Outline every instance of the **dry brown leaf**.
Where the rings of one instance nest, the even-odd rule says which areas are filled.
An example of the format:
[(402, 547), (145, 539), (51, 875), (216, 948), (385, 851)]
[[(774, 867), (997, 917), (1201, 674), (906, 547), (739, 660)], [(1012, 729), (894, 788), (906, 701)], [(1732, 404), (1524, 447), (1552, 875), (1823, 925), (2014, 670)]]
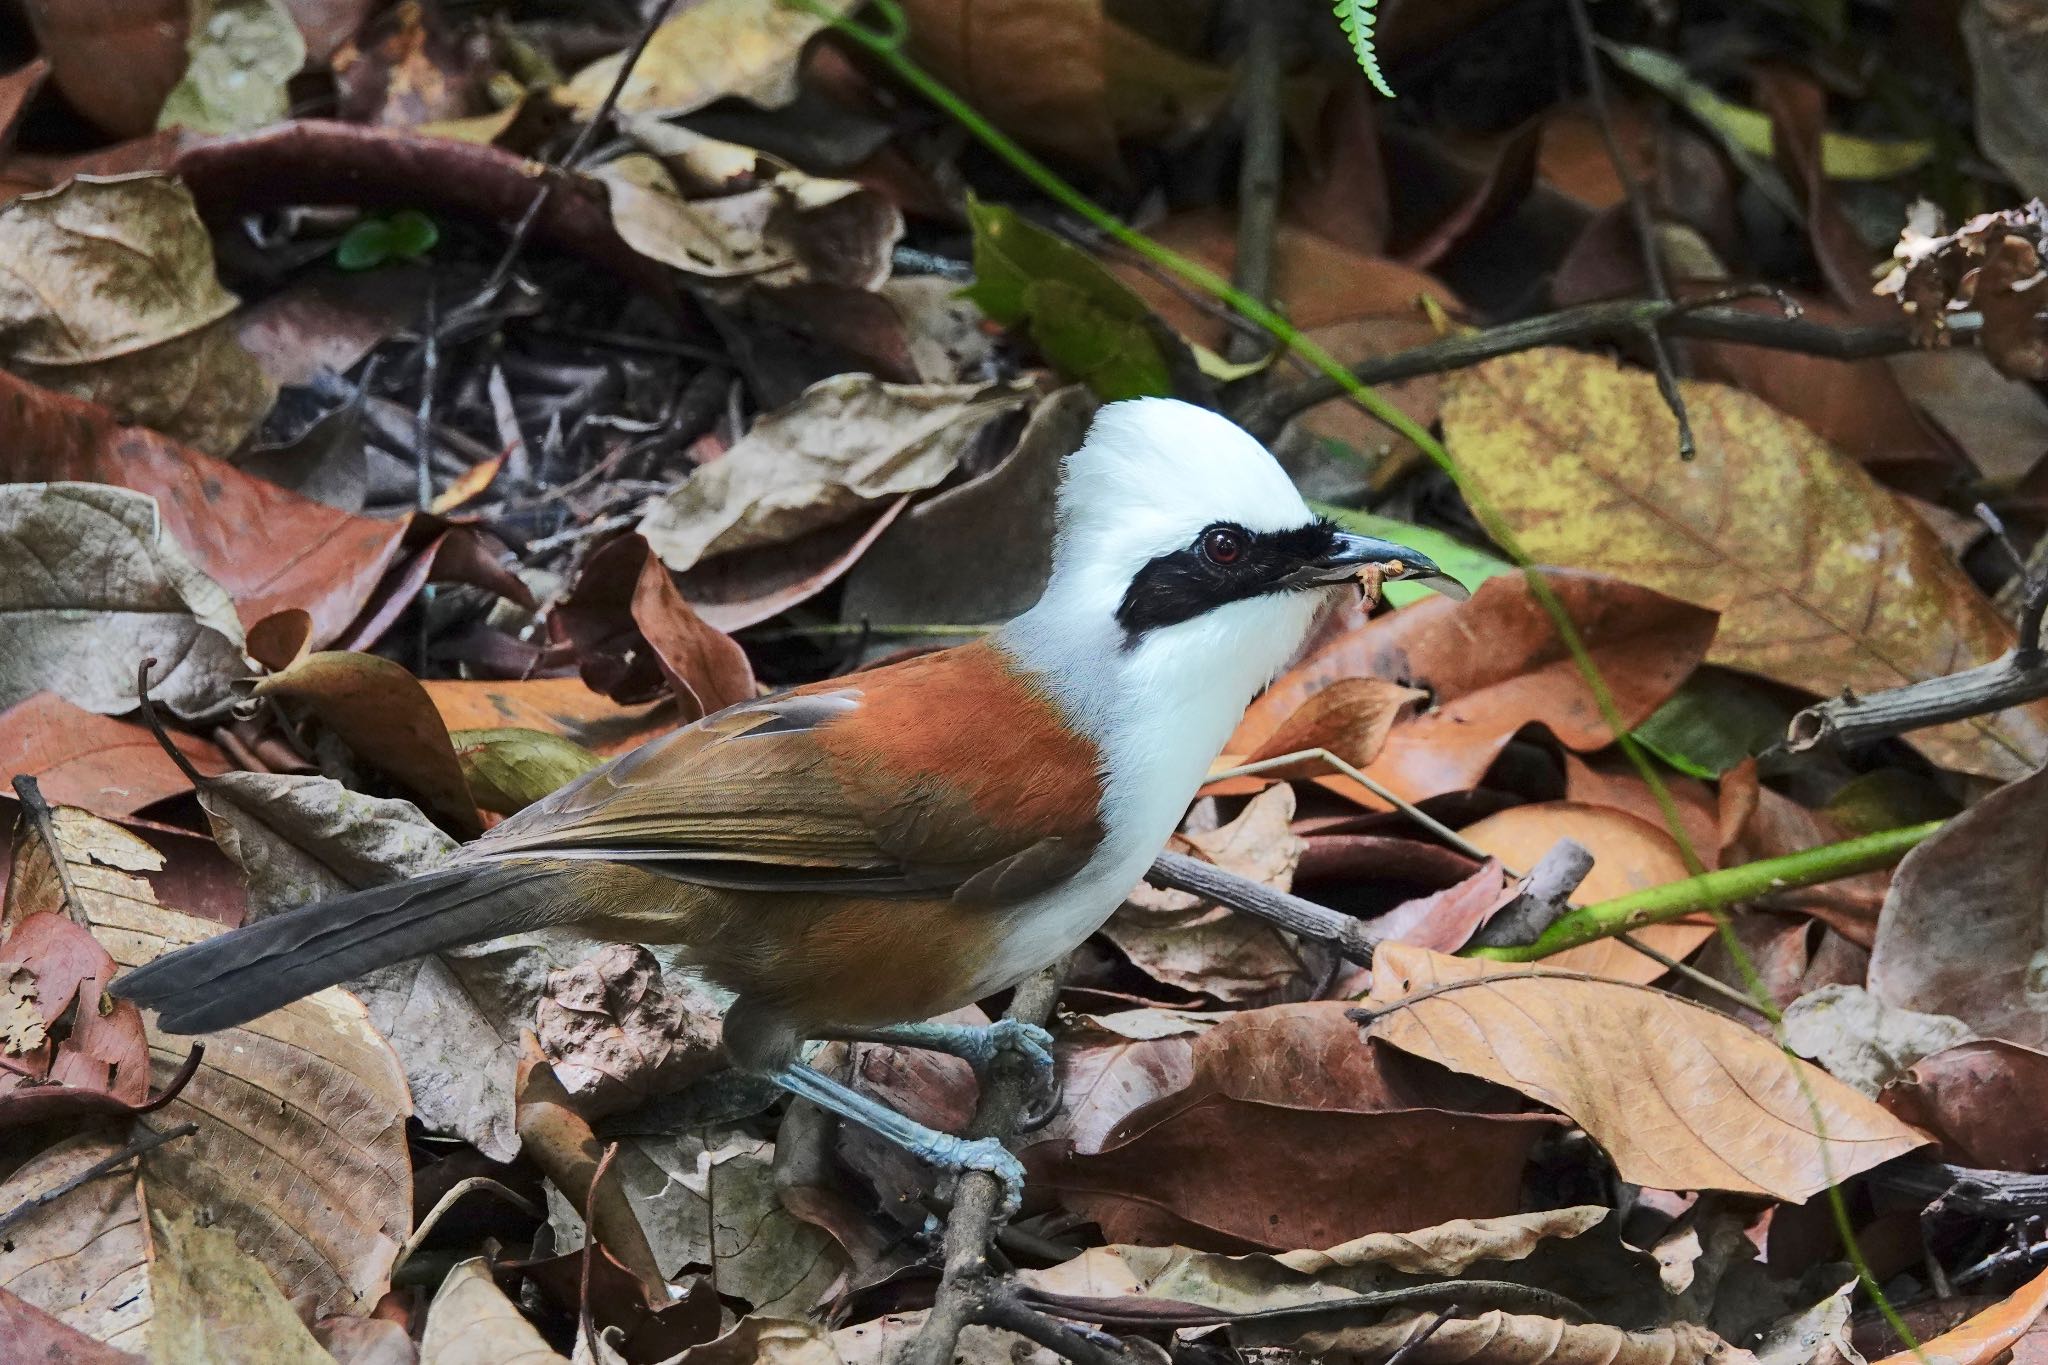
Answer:
[(1402, 1359), (1418, 1365), (1461, 1365), (1474, 1360), (1512, 1360), (1530, 1365), (1732, 1365), (1755, 1364), (1751, 1353), (1730, 1346), (1707, 1328), (1689, 1322), (1634, 1332), (1600, 1323), (1583, 1324), (1493, 1310), (1475, 1318), (1448, 1319), (1423, 1341), (1415, 1341), (1435, 1322), (1435, 1313), (1406, 1314), (1375, 1325), (1314, 1332), (1300, 1336), (1295, 1344), (1312, 1358), (1332, 1354), (1363, 1362), (1382, 1361), (1405, 1349)]
[(776, 544), (876, 509), (899, 496), (933, 487), (952, 472), (987, 423), (1024, 405), (1032, 395), (1028, 385), (919, 386), (888, 384), (862, 373), (821, 380), (790, 405), (762, 417), (727, 453), (649, 507), (639, 529), (664, 563), (680, 572), (711, 556)]
[(493, 1281), (488, 1261), (478, 1258), (460, 1262), (441, 1283), (429, 1308), (419, 1350), (419, 1365), (568, 1365), (567, 1360), (550, 1350), (538, 1331)]
[[(0, 1080), (0, 1129), (71, 1116), (117, 1117), (148, 1100), (150, 1067), (141, 1015), (130, 1002), (113, 1000), (104, 991), (116, 974), (114, 964), (87, 929), (58, 913), (29, 914), (0, 939)], [(40, 842), (31, 828), (21, 837)]]
[(1475, 873), (1439, 891), (1403, 902), (1372, 920), (1370, 930), (1376, 942), (1401, 943), (1452, 954), (1465, 945), (1473, 934), (1520, 893), (1520, 885), (1506, 878), (1498, 858), (1488, 858)]
[(725, 1005), (696, 977), (679, 974), (674, 981), (665, 980), (653, 955), (640, 945), (613, 944), (571, 967), (552, 972), (534, 1011), (534, 1030), (559, 1082), (574, 1100), (578, 1112), (591, 1118), (631, 1108), (653, 1095), (677, 1091), (724, 1065), (719, 1020)]
[(625, 707), (612, 702), (575, 677), (494, 681), (446, 679), (424, 679), (422, 684), (450, 732), (511, 727), (531, 729), (561, 735), (601, 755), (615, 756), (683, 723), (670, 703)]
[[(1473, 788), (1512, 737), (1526, 725), (1543, 724), (1567, 747), (1584, 752), (1606, 747), (1615, 739), (1567, 649), (1520, 573), (1489, 578), (1464, 604), (1433, 596), (1336, 637), (1279, 678), (1251, 707), (1226, 748), (1231, 754), (1265, 750), (1270, 737), (1314, 695), (1346, 678), (1376, 678), (1427, 689), (1435, 703), (1426, 711), (1397, 718), (1368, 774), (1411, 801)], [(1653, 591), (1597, 575), (1552, 571), (1545, 578), (1573, 620), (1627, 725), (1638, 724), (1667, 700), (1704, 656), (1716, 629), (1713, 614)], [(1344, 778), (1318, 780), (1375, 809), (1385, 805)]]
[[(778, 108), (797, 98), (797, 72), (805, 43), (827, 25), (824, 17), (776, 0), (702, 0), (681, 10), (656, 29), (618, 96), (617, 107), (632, 112), (685, 114), (728, 95), (765, 108)], [(625, 59), (622, 54), (601, 59), (577, 72), (557, 93), (586, 118), (603, 103)], [(854, 0), (825, 0), (824, 7), (837, 15), (854, 9)]]
[(114, 137), (134, 137), (153, 130), (162, 101), (183, 74), (188, 13), (184, 0), (33, 0), (25, 6), (40, 49), (50, 62), (53, 82), (78, 111)]
[(377, 655), (343, 651), (322, 651), (301, 656), (284, 669), (255, 683), (254, 695), (300, 702), (346, 745), (356, 757), (413, 793), (437, 820), (460, 837), (475, 837), (483, 828), (446, 727), (420, 682), (401, 665)]
[(1077, 1154), (1045, 1166), (1041, 1180), (1070, 1208), (1098, 1222), (1109, 1240), (1227, 1250), (1329, 1246), (1368, 1234), (1515, 1212), (1528, 1148), (1554, 1119), (1511, 1111), (1509, 1095), (1495, 1087), (1408, 1072), (1398, 1055), (1363, 1045), (1339, 1001), (1239, 1011), (1195, 1039), (1193, 1080), (1186, 1088), (1130, 1114), (1093, 1154)]
[[(1644, 453), (1676, 451), (1675, 423), (1650, 376), (1580, 352), (1544, 349), (1490, 361), (1458, 376), (1444, 411), (1446, 441), (1477, 489), (1507, 519), (1532, 557), (1621, 575), (1722, 613), (1710, 660), (1824, 695), (1893, 687), (1992, 659), (2011, 645), (2011, 630), (1923, 524), (1859, 469), (1830, 450), (1804, 427), (1737, 389), (1697, 382), (1682, 386), (1699, 448), (1695, 460), (1652, 458)], [(2039, 704), (1915, 733), (1906, 738), (1937, 763), (1992, 777), (2017, 778), (2048, 758), (2048, 706)]]
[[(929, 1316), (929, 1309), (903, 1313), (893, 1313), (839, 1328), (831, 1333), (830, 1342), (840, 1365), (909, 1365), (915, 1343)], [(956, 1365), (1056, 1365), (1061, 1358), (1048, 1349), (1004, 1329), (971, 1324), (961, 1331), (953, 1359)]]
[[(189, 1084), (159, 1115), (165, 1126), (189, 1119), (200, 1125), (195, 1135), (149, 1153), (142, 1166), (151, 1211), (174, 1216), (203, 1209), (273, 1274), (287, 1295), (311, 1294), (320, 1313), (368, 1313), (388, 1287), (388, 1270), (411, 1223), (411, 1170), (404, 1129), (411, 1105), (402, 1070), (389, 1045), (372, 1029), (359, 1001), (331, 989), (208, 1039), (207, 1055)], [(132, 969), (168, 950), (211, 937), (221, 926), (160, 906), (143, 875), (163, 868), (163, 856), (128, 832), (81, 811), (59, 807), (54, 817), (82, 914), (118, 966)], [(17, 852), (5, 907), (8, 922), (61, 905), (62, 891), (40, 841)], [(159, 1086), (185, 1061), (191, 1040), (161, 1035), (149, 1026), (150, 1055)]]
[(106, 405), (124, 420), (147, 425), (215, 454), (225, 454), (240, 443), (271, 403), (275, 390), (223, 323), (237, 302), (215, 278), (211, 240), (185, 187), (167, 175), (139, 175), (109, 178), (82, 177), (52, 192), (22, 196), (0, 209), (0, 260), (35, 263), (33, 276), (0, 272), (0, 356), (27, 379)]
[(152, 681), (152, 695), (181, 717), (196, 717), (219, 711), (233, 700), (227, 688), (243, 671), (241, 626), (226, 592), (165, 531), (152, 498), (129, 490), (92, 484), (53, 483), (0, 486), (0, 682), (0, 703), (11, 705), (46, 689), (87, 710), (118, 715), (136, 708), (136, 666), (149, 655), (169, 662)]
[(1782, 1011), (1782, 1039), (1786, 1047), (1873, 1099), (1884, 1087), (1924, 1057), (1973, 1038), (1973, 1031), (1960, 1020), (1944, 1015), (1920, 1013), (1883, 1002), (1859, 985), (1829, 984), (1801, 995)]
[[(1395, 724), (1410, 709), (1429, 700), (1429, 693), (1378, 678), (1343, 678), (1312, 694), (1244, 763), (1256, 763), (1307, 749), (1324, 748), (1355, 767), (1366, 768), (1377, 758)], [(1275, 781), (1328, 776), (1331, 770), (1322, 760), (1308, 760), (1291, 766), (1270, 770), (1260, 775)]]
[(1658, 1189), (1752, 1192), (1796, 1203), (1927, 1140), (1827, 1073), (1788, 1057), (1773, 1044), (1727, 1016), (1643, 987), (1539, 971), (1498, 973), (1498, 967), (1392, 945), (1376, 956), (1373, 991), (1376, 1013), (1365, 1035), (1442, 1065), (1510, 1087), (1571, 1117), (1606, 1150), (1623, 1179)]
[(1883, 1358), (1875, 1365), (1989, 1365), (2009, 1352), (2048, 1307), (2048, 1271), (2043, 1271), (2013, 1292), (2008, 1298), (1977, 1314), (1959, 1326), (1907, 1350)]
[(142, 1358), (95, 1341), (44, 1310), (0, 1288), (0, 1341), (7, 1341), (24, 1361), (41, 1361), (48, 1365), (142, 1365)]
[(2036, 987), (2041, 962), (2048, 961), (2048, 843), (2035, 835), (2048, 826), (2048, 769), (1991, 793), (1908, 854), (1896, 871), (1878, 923), (1869, 974), (1869, 988), (1886, 1002), (1917, 1011), (1954, 1015), (1983, 1035), (2037, 1048), (2048, 1047), (2048, 1004)]
[(642, 538), (628, 535), (602, 545), (587, 558), (570, 593), (551, 616), (552, 625), (576, 648), (581, 675), (589, 686), (622, 703), (644, 702), (671, 692), (681, 703), (679, 721), (693, 720), (756, 695), (757, 687), (744, 651), (732, 638), (708, 624), (691, 608), (670, 573)]
[[(1592, 870), (1572, 895), (1575, 903), (1590, 904), (1687, 878), (1691, 872), (1675, 841), (1660, 827), (1612, 807), (1563, 801), (1513, 807), (1486, 818), (1460, 831), (1466, 840), (1511, 868), (1526, 872), (1560, 839), (1573, 839), (1595, 856)], [(1669, 970), (1664, 965), (1613, 940), (1600, 940), (1543, 959), (1544, 967), (1644, 985), (1657, 980)], [(1715, 933), (1713, 925), (1680, 923), (1644, 926), (1633, 931), (1636, 938), (1668, 956), (1684, 959)]]
[(1098, 1025), (1063, 1030), (1056, 1046), (1062, 1090), (1061, 1104), (1050, 1124), (1031, 1138), (1033, 1144), (1067, 1141), (1080, 1154), (1092, 1154), (1128, 1115), (1157, 1099), (1188, 1087), (1193, 1079), (1193, 1035), (1199, 1029), (1163, 1036), (1133, 1037)]
[(246, 1360), (273, 1365), (330, 1365), (332, 1359), (300, 1320), (264, 1263), (241, 1250), (228, 1228), (199, 1220), (210, 1217), (204, 1209), (169, 1217), (153, 1206), (149, 1213), (152, 1234), (149, 1276), (152, 1311), (150, 1350), (152, 1360), (167, 1362)]
[[(149, 1230), (136, 1169), (131, 1162), (24, 1216), (0, 1241), (0, 1288), (60, 1320), (65, 1326), (120, 1350), (138, 1352), (147, 1348), (152, 1307), (149, 1286)], [(0, 1200), (9, 1209), (55, 1189), (121, 1148), (121, 1141), (87, 1131), (58, 1142), (14, 1170), (0, 1186)]]

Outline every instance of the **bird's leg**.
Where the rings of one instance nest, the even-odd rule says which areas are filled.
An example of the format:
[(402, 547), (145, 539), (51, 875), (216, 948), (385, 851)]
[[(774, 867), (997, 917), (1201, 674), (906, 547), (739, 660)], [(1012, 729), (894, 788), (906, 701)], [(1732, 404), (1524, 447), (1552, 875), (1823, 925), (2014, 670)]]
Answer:
[(769, 1075), (778, 1086), (842, 1118), (864, 1126), (922, 1161), (955, 1174), (977, 1169), (995, 1175), (1005, 1187), (1000, 1217), (1009, 1217), (1021, 1203), (1024, 1175), (1022, 1164), (995, 1137), (968, 1139), (931, 1129), (803, 1064), (791, 1064)]
[(828, 1036), (847, 1041), (868, 1042), (940, 1052), (966, 1060), (984, 1085), (997, 1058), (1006, 1050), (1019, 1056), (1032, 1065), (1041, 1102), (1019, 1122), (1021, 1131), (1030, 1132), (1050, 1121), (1060, 1098), (1050, 1033), (1038, 1025), (1005, 1017), (987, 1025), (978, 1025), (928, 1021), (835, 1032)]

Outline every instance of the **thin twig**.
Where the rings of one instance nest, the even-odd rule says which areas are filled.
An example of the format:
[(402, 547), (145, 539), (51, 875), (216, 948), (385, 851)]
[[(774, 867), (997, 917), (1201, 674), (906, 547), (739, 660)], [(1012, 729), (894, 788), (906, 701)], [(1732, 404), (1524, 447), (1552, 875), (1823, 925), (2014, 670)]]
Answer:
[(56, 833), (52, 808), (42, 794), (36, 779), (29, 774), (18, 774), (12, 780), (12, 785), (26, 818), (31, 822), (46, 850), (58, 881), (67, 916), (81, 927), (90, 927), (87, 915), (70, 872), (68, 860)]
[(1760, 1002), (1755, 998), (1719, 980), (1696, 968), (1650, 946), (1631, 933), (1615, 934), (1616, 941), (1641, 955), (1654, 961), (1703, 989), (1720, 996), (1748, 1012), (1760, 1012)]
[[(988, 1248), (1004, 1193), (1001, 1180), (989, 1172), (967, 1171), (958, 1178), (944, 1235), (942, 1278), (930, 1314), (911, 1349), (910, 1365), (952, 1365), (960, 1333), (986, 1305), (985, 1289), (990, 1279)], [(1039, 1074), (1024, 1060), (1005, 1052), (981, 1093), (969, 1134), (1005, 1138), (1014, 1133), (1027, 1108)], [(1060, 969), (1054, 968), (1035, 976), (1016, 989), (1007, 1017), (1043, 1027), (1052, 1015), (1059, 993)]]
[[(1589, 96), (1608, 158), (1621, 186), (1652, 294), (1662, 302), (1673, 298), (1664, 265), (1648, 200), (1630, 169), (1615, 132), (1604, 77), (1585, 0), (1568, 0), (1567, 6), (1573, 26)], [(1640, 330), (1651, 351), (1659, 390), (1677, 423), (1679, 457), (1688, 461), (1695, 456), (1695, 444), (1687, 410), (1679, 388), (1677, 366), (1661, 331), (1652, 324)]]
[(990, 1286), (976, 1317), (978, 1322), (1010, 1331), (1078, 1365), (1129, 1365), (1130, 1359), (1111, 1335), (1099, 1331), (1079, 1329), (1026, 1305), (1008, 1284)]
[(598, 1236), (595, 1219), (598, 1192), (620, 1147), (620, 1143), (612, 1142), (606, 1146), (592, 1175), (588, 1194), (582, 1211), (585, 1237), (579, 1269), (579, 1332), (592, 1360), (602, 1359), (596, 1340), (591, 1300), (593, 1257), (597, 1252)]
[[(1239, 103), (1243, 126), (1243, 143), (1238, 186), (1238, 227), (1233, 282), (1240, 291), (1264, 303), (1272, 300), (1278, 211), (1284, 149), (1281, 77), (1290, 8), (1267, 0), (1250, 0), (1243, 8), (1247, 26), (1245, 47), (1240, 67)], [(1271, 340), (1262, 334), (1234, 330), (1226, 340), (1226, 358), (1240, 362), (1254, 361), (1271, 349)]]
[(205, 781), (187, 755), (175, 745), (163, 727), (153, 702), (148, 695), (150, 672), (158, 661), (153, 655), (143, 659), (138, 666), (137, 687), (138, 707), (145, 723), (159, 745), (196, 791), (201, 789)]
[(4, 1232), (36, 1210), (53, 1203), (87, 1183), (109, 1173), (129, 1160), (138, 1158), (169, 1142), (196, 1133), (198, 1126), (196, 1122), (188, 1120), (161, 1131), (146, 1128), (120, 1150), (111, 1154), (50, 1189), (33, 1196), (0, 1216), (0, 1232)]
[[(1378, 385), (1469, 367), (1497, 357), (1544, 346), (1627, 340), (1652, 327), (1663, 335), (1757, 346), (1839, 360), (1869, 359), (1921, 349), (1906, 322), (1836, 327), (1797, 317), (1655, 299), (1626, 299), (1593, 303), (1458, 335), (1383, 356), (1369, 357), (1350, 367), (1349, 374), (1360, 383)], [(1253, 434), (1267, 440), (1296, 415), (1347, 393), (1333, 376), (1319, 374), (1291, 386), (1254, 396), (1232, 415)], [(1973, 341), (1981, 329), (1981, 316), (1965, 315), (1951, 319), (1950, 340)]]
[(1326, 748), (1319, 747), (1301, 750), (1211, 773), (1206, 780), (1211, 783), (1238, 777), (1254, 775), (1308, 761), (1321, 761), (1358, 784), (1458, 851), (1478, 861), (1484, 861), (1489, 855), (1409, 801)]
[(1361, 965), (1371, 965), (1374, 937), (1353, 917), (1244, 877), (1210, 863), (1181, 854), (1161, 852), (1145, 875), (1148, 882), (1199, 896), (1273, 924), (1300, 937), (1323, 943), (1344, 957)]
[(1383, 1365), (1402, 1365), (1436, 1334), (1458, 1312), (1458, 1304), (1450, 1303), (1441, 1308), (1433, 1320), (1417, 1334), (1406, 1341), (1390, 1355)]

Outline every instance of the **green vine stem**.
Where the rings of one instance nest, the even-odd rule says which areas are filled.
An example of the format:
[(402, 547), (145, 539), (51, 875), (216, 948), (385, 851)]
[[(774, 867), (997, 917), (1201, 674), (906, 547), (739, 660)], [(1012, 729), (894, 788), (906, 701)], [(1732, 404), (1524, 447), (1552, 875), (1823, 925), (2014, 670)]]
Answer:
[(1522, 964), (1597, 940), (1774, 892), (1810, 886), (1893, 865), (1946, 823), (1938, 820), (1894, 829), (1684, 879), (1581, 907), (1562, 916), (1532, 944), (1510, 947), (1468, 948), (1462, 956)]

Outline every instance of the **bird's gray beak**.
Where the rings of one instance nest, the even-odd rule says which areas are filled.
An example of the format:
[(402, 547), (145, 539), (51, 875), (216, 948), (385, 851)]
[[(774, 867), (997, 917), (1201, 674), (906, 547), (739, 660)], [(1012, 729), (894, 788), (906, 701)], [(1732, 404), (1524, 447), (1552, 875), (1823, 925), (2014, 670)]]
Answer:
[(1364, 567), (1380, 567), (1383, 580), (1419, 583), (1455, 601), (1464, 601), (1471, 595), (1464, 586), (1446, 574), (1432, 559), (1414, 550), (1391, 541), (1336, 530), (1330, 551), (1303, 565), (1289, 580), (1299, 586), (1340, 583), (1356, 578)]

